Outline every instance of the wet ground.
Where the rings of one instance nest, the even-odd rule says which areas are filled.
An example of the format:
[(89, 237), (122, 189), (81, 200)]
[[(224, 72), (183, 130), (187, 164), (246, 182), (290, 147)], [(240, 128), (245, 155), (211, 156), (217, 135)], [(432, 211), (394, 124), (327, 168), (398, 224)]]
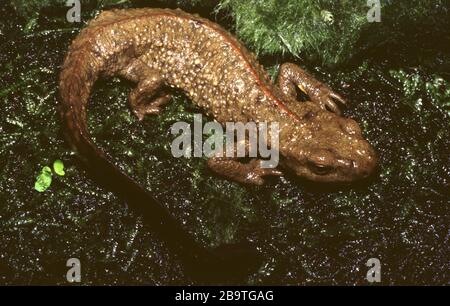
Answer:
[[(382, 263), (382, 284), (448, 284), (449, 232), (450, 127), (449, 116), (450, 94), (450, 40), (447, 29), (434, 29), (431, 35), (412, 33), (411, 44), (390, 44), (366, 53), (345, 66), (332, 70), (298, 59), (269, 56), (260, 59), (271, 72), (284, 60), (295, 60), (347, 97), (352, 104), (344, 113), (362, 124), (365, 135), (380, 154), (380, 170), (370, 181), (350, 186), (325, 186), (313, 184), (289, 176), (273, 179), (262, 187), (246, 187), (216, 177), (206, 167), (206, 159), (177, 159), (172, 157), (170, 126), (177, 121), (193, 122), (193, 113), (199, 111), (179, 93), (161, 116), (147, 118), (141, 123), (134, 118), (127, 106), (127, 95), (132, 85), (119, 79), (99, 81), (96, 86), (89, 112), (89, 126), (97, 144), (106, 150), (121, 168), (141, 182), (202, 245), (209, 247), (240, 241), (252, 242), (262, 254), (261, 267), (239, 284), (366, 284), (367, 259), (377, 257)], [(56, 114), (58, 73), (65, 51), (81, 26), (64, 22), (65, 10), (46, 9), (35, 22), (23, 27), (24, 19), (8, 6), (2, 6), (0, 12), (8, 21), (0, 25), (0, 111), (0, 284), (66, 284), (66, 260), (74, 256), (82, 261), (82, 284), (189, 284), (196, 283), (185, 271), (177, 255), (168, 251), (164, 241), (153, 232), (139, 214), (129, 209), (125, 202), (92, 180), (80, 162), (64, 142), (60, 120)], [(34, 189), (36, 177), (44, 166), (51, 165), (57, 158), (65, 163), (65, 176), (54, 176), (50, 188), (41, 194)], [(93, 8), (85, 17), (96, 14)]]

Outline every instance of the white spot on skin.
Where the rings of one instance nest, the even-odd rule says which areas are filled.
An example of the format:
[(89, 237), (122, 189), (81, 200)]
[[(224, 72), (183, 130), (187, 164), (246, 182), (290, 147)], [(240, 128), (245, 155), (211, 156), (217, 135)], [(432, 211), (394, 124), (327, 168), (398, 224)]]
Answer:
[(356, 151), (358, 155), (359, 155), (363, 156), (367, 154), (368, 153), (364, 150), (357, 149)]
[(235, 82), (235, 87), (238, 94), (239, 92), (239, 94), (243, 92), (245, 88), (245, 83), (242, 79), (238, 78)]

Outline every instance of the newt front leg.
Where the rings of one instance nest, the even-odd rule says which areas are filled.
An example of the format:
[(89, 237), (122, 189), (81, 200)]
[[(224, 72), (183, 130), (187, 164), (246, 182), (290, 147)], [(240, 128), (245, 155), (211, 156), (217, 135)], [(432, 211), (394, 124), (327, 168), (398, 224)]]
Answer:
[(261, 165), (261, 160), (257, 159), (253, 159), (248, 163), (243, 163), (239, 161), (235, 158), (219, 157), (213, 157), (208, 160), (208, 167), (213, 171), (229, 179), (242, 183), (246, 184), (259, 185), (264, 185), (264, 176), (278, 176), (282, 175), (282, 172), (276, 169), (268, 168), (263, 168)]
[(277, 82), (280, 89), (286, 96), (297, 100), (297, 95), (295, 87), (296, 86), (310, 97), (311, 101), (318, 104), (322, 109), (329, 110), (340, 115), (342, 113), (334, 100), (346, 105), (346, 101), (341, 96), (334, 92), (326, 85), (317, 80), (295, 64), (290, 63), (286, 63), (281, 65)]
[[(264, 184), (264, 177), (269, 176), (279, 176), (284, 174), (276, 168), (266, 168), (261, 165), (262, 160), (255, 158), (251, 159), (248, 163), (241, 162), (238, 157), (211, 157), (208, 161), (208, 167), (214, 172), (227, 178), (241, 183), (255, 185), (260, 185)], [(249, 156), (250, 148), (248, 141), (246, 141), (242, 144), (245, 146), (245, 156)], [(237, 156), (237, 149), (239, 143), (235, 143), (234, 147), (235, 149), (234, 155)]]

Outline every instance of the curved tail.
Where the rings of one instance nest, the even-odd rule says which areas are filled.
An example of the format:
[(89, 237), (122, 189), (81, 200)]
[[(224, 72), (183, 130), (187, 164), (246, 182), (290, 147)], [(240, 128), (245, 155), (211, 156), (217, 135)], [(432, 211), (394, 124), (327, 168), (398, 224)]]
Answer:
[[(60, 95), (61, 99), (60, 110), (69, 144), (76, 150), (85, 162), (90, 172), (98, 180), (125, 199), (128, 205), (142, 214), (149, 223), (165, 241), (170, 249), (176, 252), (187, 268), (195, 278), (209, 281), (222, 280), (226, 279), (230, 280), (240, 276), (248, 275), (249, 270), (257, 266), (256, 255), (254, 251), (242, 246), (221, 248), (216, 250), (210, 250), (198, 244), (180, 225), (170, 214), (165, 207), (156, 201), (149, 192), (133, 179), (124, 173), (108, 159), (104, 152), (94, 144), (88, 132), (86, 110), (92, 88), (100, 72), (101, 68), (92, 64), (92, 55), (86, 51), (69, 52), (64, 63), (60, 76)], [(237, 264), (247, 262), (248, 264), (243, 267)]]

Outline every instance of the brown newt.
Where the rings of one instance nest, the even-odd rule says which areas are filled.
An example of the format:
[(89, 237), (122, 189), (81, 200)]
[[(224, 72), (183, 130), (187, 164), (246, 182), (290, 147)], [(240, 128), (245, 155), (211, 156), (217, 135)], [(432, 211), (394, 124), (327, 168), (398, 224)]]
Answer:
[[(299, 67), (291, 63), (283, 64), (280, 69), (277, 84), (273, 84), (268, 75), (253, 55), (233, 36), (218, 25), (206, 19), (177, 10), (161, 9), (129, 9), (104, 11), (84, 28), (71, 45), (64, 62), (60, 77), (61, 110), (68, 132), (70, 142), (80, 153), (112, 166), (103, 152), (94, 145), (89, 135), (86, 120), (86, 108), (93, 85), (99, 77), (121, 76), (138, 84), (129, 94), (129, 102), (134, 113), (141, 120), (148, 114), (158, 114), (171, 99), (170, 93), (162, 87), (171, 87), (183, 90), (192, 101), (220, 123), (230, 122), (279, 122), (279, 149), (281, 166), (309, 180), (325, 182), (347, 182), (366, 177), (372, 173), (377, 163), (376, 152), (364, 138), (357, 122), (341, 116), (337, 102), (346, 102), (326, 85), (316, 80)], [(245, 164), (236, 158), (212, 157), (207, 164), (212, 170), (238, 182), (262, 185), (264, 176), (281, 174), (280, 169), (263, 169), (257, 159)], [(296, 86), (311, 98), (308, 102), (298, 102)]]
[[(181, 258), (194, 276), (203, 279), (228, 280), (234, 277), (244, 277), (247, 272), (258, 267), (258, 255), (252, 250), (247, 250), (241, 245), (226, 245), (214, 250), (205, 249), (192, 238), (170, 214), (165, 207), (153, 199), (151, 194), (112, 163), (105, 153), (94, 144), (88, 132), (86, 110), (92, 88), (98, 78), (103, 77), (121, 76), (138, 84), (128, 96), (131, 108), (140, 120), (147, 114), (159, 114), (170, 100), (170, 93), (164, 89), (170, 87), (182, 89), (191, 100), (219, 122), (277, 122), (280, 128), (279, 141), (280, 162), (284, 169), (290, 169), (299, 176), (315, 181), (333, 182), (352, 181), (365, 177), (372, 173), (377, 163), (375, 151), (363, 137), (359, 126), (354, 120), (341, 117), (337, 102), (346, 102), (327, 86), (314, 79), (298, 66), (288, 63), (281, 66), (277, 83), (273, 84), (267, 74), (254, 56), (234, 37), (218, 25), (208, 20), (178, 10), (158, 9), (129, 9), (103, 12), (88, 24), (74, 40), (66, 56), (60, 76), (60, 110), (69, 142), (85, 161), (92, 174), (112, 185), (114, 191), (125, 197), (128, 205), (143, 213), (172, 249), (182, 254)], [(207, 162), (210, 168), (230, 179), (243, 183), (262, 184), (265, 176), (282, 174), (278, 169), (262, 168), (257, 158), (246, 164), (235, 158), (214, 157)], [(296, 86), (305, 92), (312, 101), (302, 102), (297, 100)]]

